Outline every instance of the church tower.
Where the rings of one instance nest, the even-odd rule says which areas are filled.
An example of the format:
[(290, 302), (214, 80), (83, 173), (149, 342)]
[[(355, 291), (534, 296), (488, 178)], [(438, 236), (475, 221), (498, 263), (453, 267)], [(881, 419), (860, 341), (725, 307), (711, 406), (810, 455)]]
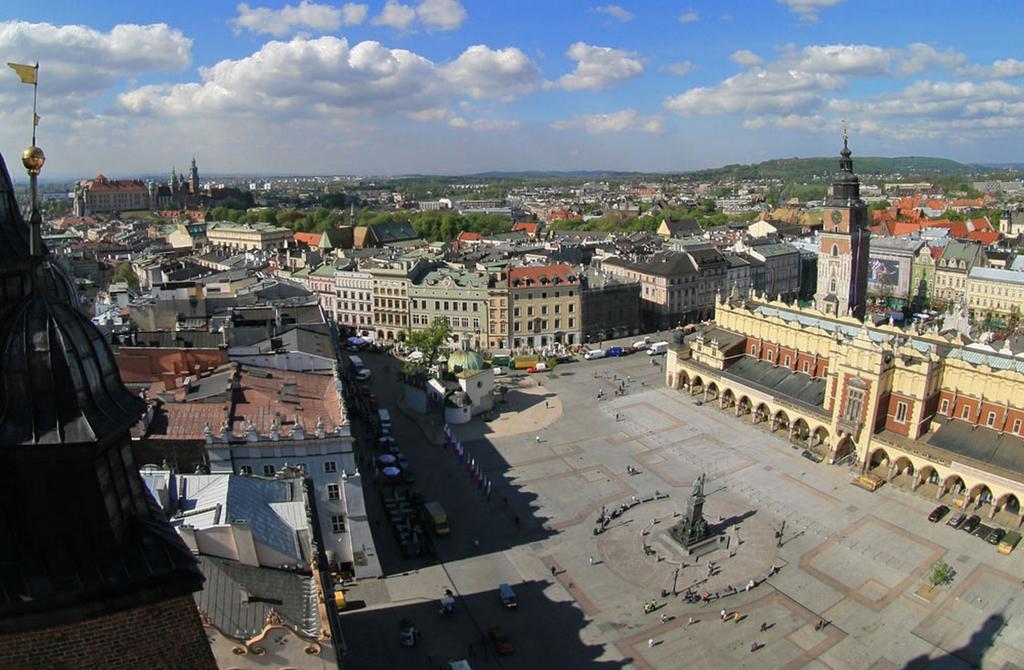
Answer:
[(818, 310), (836, 317), (851, 315), (862, 320), (866, 311), (869, 252), (868, 209), (859, 196), (859, 180), (853, 172), (851, 153), (848, 147), (848, 136), (844, 128), (843, 139), (844, 144), (839, 164), (840, 169), (833, 182), (831, 195), (824, 210), (823, 229), (820, 239), (815, 305)]
[(192, 157), (189, 176), (189, 191), (191, 195), (198, 195), (199, 189), (199, 176), (195, 157)]
[[(30, 226), (22, 218), (4, 161), (0, 155), (0, 667), (27, 670), (63, 670), (71, 668), (182, 670), (213, 670), (217, 667), (192, 595), (203, 587), (203, 576), (192, 553), (171, 526), (143, 483), (132, 449), (131, 428), (146, 411), (146, 403), (123, 386), (110, 345), (80, 309), (76, 287), (40, 240), (41, 219), (34, 201)], [(23, 163), (35, 176), (42, 165), (43, 152), (23, 154)]]

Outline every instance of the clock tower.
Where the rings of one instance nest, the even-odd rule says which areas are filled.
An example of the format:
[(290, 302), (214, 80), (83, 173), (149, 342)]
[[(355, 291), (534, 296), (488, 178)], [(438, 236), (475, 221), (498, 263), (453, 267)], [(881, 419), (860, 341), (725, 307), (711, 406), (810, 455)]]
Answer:
[(866, 310), (869, 251), (868, 213), (866, 204), (859, 197), (859, 180), (853, 172), (851, 153), (848, 147), (848, 137), (844, 128), (843, 139), (844, 144), (839, 164), (840, 169), (833, 182), (831, 195), (824, 210), (823, 229), (820, 239), (815, 305), (818, 310), (836, 317), (851, 315), (862, 320)]

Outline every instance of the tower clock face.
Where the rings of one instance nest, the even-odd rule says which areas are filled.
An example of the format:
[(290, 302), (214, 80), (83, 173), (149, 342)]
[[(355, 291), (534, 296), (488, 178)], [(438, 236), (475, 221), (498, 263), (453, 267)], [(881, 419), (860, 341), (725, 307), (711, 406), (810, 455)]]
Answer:
[(837, 224), (841, 222), (842, 218), (842, 213), (838, 210), (833, 210), (831, 216), (832, 221)]

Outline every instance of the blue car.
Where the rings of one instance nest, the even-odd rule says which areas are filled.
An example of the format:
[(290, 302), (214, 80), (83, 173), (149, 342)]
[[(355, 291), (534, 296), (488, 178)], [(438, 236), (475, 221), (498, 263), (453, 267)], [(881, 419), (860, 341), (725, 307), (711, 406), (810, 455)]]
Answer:
[(618, 357), (623, 355), (623, 347), (612, 347), (606, 350), (606, 357)]

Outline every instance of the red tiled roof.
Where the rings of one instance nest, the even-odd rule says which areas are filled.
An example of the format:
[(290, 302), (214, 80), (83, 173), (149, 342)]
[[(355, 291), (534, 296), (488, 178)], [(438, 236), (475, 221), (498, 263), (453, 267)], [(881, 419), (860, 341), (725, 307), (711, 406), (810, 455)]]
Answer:
[(514, 226), (512, 230), (515, 232), (523, 231), (529, 234), (535, 234), (538, 229), (538, 224), (534, 222), (517, 222)]
[(944, 249), (940, 246), (929, 246), (928, 249), (933, 260), (938, 260), (942, 255)]
[(967, 239), (980, 242), (985, 245), (992, 244), (999, 240), (1001, 236), (999, 232), (986, 230), (975, 230), (967, 233), (966, 237)]
[(458, 241), (483, 241), (484, 238), (482, 234), (474, 232), (466, 231), (461, 231), (457, 237)]
[(310, 246), (319, 246), (322, 236), (320, 233), (301, 232), (293, 232), (293, 239), (298, 242)]
[(526, 266), (514, 268), (509, 271), (509, 279), (510, 285), (516, 281), (524, 282), (528, 281), (533, 285), (541, 285), (541, 278), (545, 278), (549, 283), (556, 277), (565, 282), (571, 281), (574, 283), (578, 281), (578, 277), (569, 264), (562, 264), (535, 266)]

